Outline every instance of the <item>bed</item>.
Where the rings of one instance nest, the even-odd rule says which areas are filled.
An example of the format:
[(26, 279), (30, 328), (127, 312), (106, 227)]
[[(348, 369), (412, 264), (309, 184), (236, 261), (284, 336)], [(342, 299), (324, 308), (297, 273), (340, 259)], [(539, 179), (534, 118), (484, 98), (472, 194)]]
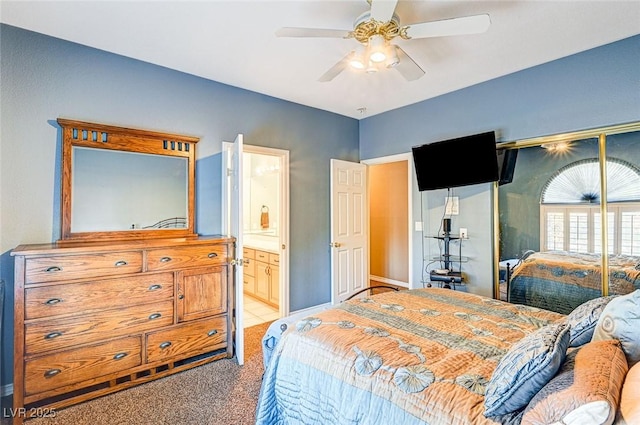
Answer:
[[(550, 424), (557, 421), (550, 416), (558, 415), (568, 423), (584, 424), (584, 418), (578, 417), (578, 423), (569, 420), (596, 399), (607, 406), (602, 423), (611, 424), (617, 412), (620, 393), (628, 368), (620, 342), (612, 338), (596, 342), (590, 342), (599, 315), (611, 301), (611, 297), (603, 297), (589, 302), (567, 315), (527, 306), (514, 304), (450, 289), (427, 288), (382, 293), (350, 301), (298, 321), (281, 335), (266, 367), (256, 412), (256, 425), (303, 424), (335, 425), (414, 424), (443, 425), (472, 424)], [(631, 407), (640, 404), (639, 395), (629, 393)], [(640, 308), (640, 291), (636, 291), (635, 303), (633, 309)], [(582, 379), (586, 367), (589, 379)], [(555, 382), (562, 377), (564, 384)]]
[[(484, 417), (483, 395), (485, 387), (498, 363), (513, 343), (536, 330), (563, 317), (559, 314), (447, 289), (430, 288), (406, 291), (389, 292), (346, 302), (339, 306), (298, 322), (295, 329), (285, 333), (278, 344), (265, 373), (257, 414), (257, 424), (302, 423), (335, 424), (445, 424), (462, 423), (489, 424), (500, 423)], [(499, 418), (502, 422), (509, 423), (510, 418)]]
[[(601, 256), (596, 254), (588, 254), (563, 251), (533, 252), (513, 270), (509, 283), (509, 301), (555, 311), (566, 315), (579, 305), (588, 300), (599, 297), (601, 293)], [(640, 288), (640, 257), (617, 255), (609, 257), (609, 293), (621, 295), (630, 293)]]

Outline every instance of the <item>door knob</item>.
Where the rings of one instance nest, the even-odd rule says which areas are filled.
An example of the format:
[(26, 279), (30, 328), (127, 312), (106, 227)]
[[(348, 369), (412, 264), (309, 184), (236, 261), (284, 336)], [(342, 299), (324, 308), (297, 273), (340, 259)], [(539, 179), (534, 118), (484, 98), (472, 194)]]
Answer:
[(330, 247), (332, 247), (337, 248), (341, 246), (341, 244), (337, 242), (332, 242), (331, 244), (330, 242)]

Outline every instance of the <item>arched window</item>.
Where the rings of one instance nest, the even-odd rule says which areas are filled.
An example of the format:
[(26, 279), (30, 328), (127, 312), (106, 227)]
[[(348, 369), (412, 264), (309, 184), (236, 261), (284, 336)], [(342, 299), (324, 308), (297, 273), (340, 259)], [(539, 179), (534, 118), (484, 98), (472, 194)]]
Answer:
[[(598, 159), (593, 158), (575, 162), (560, 169), (552, 176), (542, 190), (541, 203), (545, 204), (554, 203), (600, 203), (600, 173)], [(606, 162), (607, 174), (607, 202), (640, 201), (640, 171), (633, 165), (620, 159), (608, 158)]]
[[(557, 171), (549, 180), (542, 190), (541, 199), (541, 239), (543, 250), (561, 250), (586, 253), (602, 253), (600, 230), (601, 223), (600, 212), (600, 171), (597, 157), (574, 162)], [(620, 159), (606, 158), (607, 178), (608, 244), (607, 250), (609, 254), (640, 255), (640, 170), (632, 164)]]

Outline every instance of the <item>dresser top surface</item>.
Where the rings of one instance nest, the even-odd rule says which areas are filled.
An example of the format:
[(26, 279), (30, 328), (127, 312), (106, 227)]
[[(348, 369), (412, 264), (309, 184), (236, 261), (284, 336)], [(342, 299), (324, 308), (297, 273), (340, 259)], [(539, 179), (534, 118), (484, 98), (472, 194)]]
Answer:
[(219, 243), (222, 244), (234, 243), (235, 238), (221, 235), (209, 235), (207, 236), (199, 236), (192, 238), (157, 238), (129, 240), (123, 241), (77, 242), (71, 243), (67, 242), (61, 243), (29, 244), (20, 245), (11, 251), (11, 255), (55, 254), (80, 252), (84, 253), (91, 252), (97, 252), (107, 250), (125, 250), (148, 249), (167, 247), (194, 246)]

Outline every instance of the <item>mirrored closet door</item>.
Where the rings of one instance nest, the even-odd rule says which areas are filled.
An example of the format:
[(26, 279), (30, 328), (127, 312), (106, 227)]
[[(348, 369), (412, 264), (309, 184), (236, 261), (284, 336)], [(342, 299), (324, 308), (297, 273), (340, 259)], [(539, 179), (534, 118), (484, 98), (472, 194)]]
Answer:
[(499, 149), (518, 150), (510, 155), (517, 158), (512, 181), (496, 185), (494, 196), (496, 211), (497, 281), (495, 291), (500, 298), (512, 302), (567, 313), (583, 302), (604, 295), (629, 293), (640, 286), (640, 123), (623, 125), (499, 144)]

